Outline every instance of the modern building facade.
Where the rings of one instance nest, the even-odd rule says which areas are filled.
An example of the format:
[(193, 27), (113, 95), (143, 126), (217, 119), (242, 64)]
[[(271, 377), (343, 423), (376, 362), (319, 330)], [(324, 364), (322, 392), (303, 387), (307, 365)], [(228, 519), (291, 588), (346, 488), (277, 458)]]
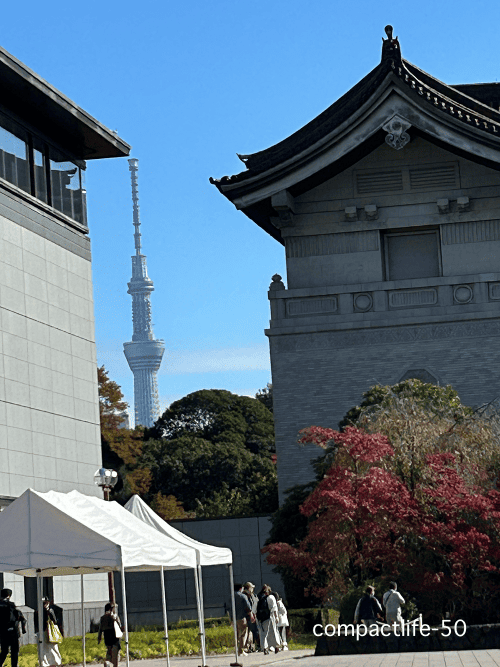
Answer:
[(410, 377), (453, 386), (467, 405), (478, 405), (500, 394), (500, 93), (499, 83), (447, 86), (402, 58), (398, 40), (388, 25), (380, 64), (340, 99), (302, 129), (271, 148), (252, 155), (240, 156), (247, 168), (243, 173), (211, 182), (236, 206), (285, 247), (287, 266), (286, 285), (276, 274), (270, 287), (271, 321), (267, 334), (270, 344), (280, 493), (313, 477), (308, 462), (318, 456), (318, 448), (297, 446), (297, 431), (311, 425), (335, 427), (348, 409), (359, 403), (363, 392), (376, 383), (391, 384)]
[(128, 292), (132, 297), (133, 331), (132, 341), (124, 344), (124, 352), (128, 363), (134, 375), (134, 391), (135, 425), (152, 426), (160, 415), (157, 378), (157, 372), (160, 367), (164, 351), (164, 341), (155, 338), (152, 327), (150, 295), (153, 290), (153, 282), (149, 277), (147, 271), (146, 256), (141, 253), (141, 238), (137, 171), (138, 173), (138, 159), (129, 159), (129, 167), (131, 174), (132, 188), (134, 236), (136, 254), (132, 258), (132, 278), (128, 285)]
[[(101, 454), (89, 230), (87, 225), (85, 180), (86, 160), (126, 156), (130, 146), (24, 65), (0, 47), (0, 247), (0, 504), (7, 504), (30, 487), (39, 491), (77, 489), (92, 496), (100, 493), (93, 480), (94, 473), (101, 465)], [(76, 583), (60, 577), (53, 582), (55, 602), (70, 601)], [(15, 599), (20, 604), (24, 599), (23, 579), (6, 576), (2, 578), (15, 589)], [(103, 599), (101, 583), (88, 579), (88, 599)]]

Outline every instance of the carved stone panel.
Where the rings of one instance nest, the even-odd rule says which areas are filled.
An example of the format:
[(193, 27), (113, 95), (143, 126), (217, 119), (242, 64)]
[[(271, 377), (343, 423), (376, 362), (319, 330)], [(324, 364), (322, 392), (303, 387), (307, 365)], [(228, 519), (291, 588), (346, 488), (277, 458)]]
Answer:
[(473, 299), (474, 294), (472, 286), (468, 285), (458, 285), (454, 287), (453, 293), (454, 302), (458, 304), (465, 304), (470, 303)]
[(288, 317), (297, 317), (318, 314), (331, 314), (337, 312), (338, 306), (338, 301), (336, 296), (328, 296), (330, 297), (302, 299), (296, 299), (288, 300), (286, 309)]
[(400, 290), (389, 292), (389, 304), (390, 308), (410, 308), (434, 305), (436, 305), (438, 301), (437, 290), (433, 288), (428, 289)]

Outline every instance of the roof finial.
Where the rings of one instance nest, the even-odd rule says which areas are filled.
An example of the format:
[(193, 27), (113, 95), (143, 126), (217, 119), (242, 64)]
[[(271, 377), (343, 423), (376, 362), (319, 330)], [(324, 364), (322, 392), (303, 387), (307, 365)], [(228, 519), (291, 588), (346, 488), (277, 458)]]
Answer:
[(392, 25), (387, 25), (384, 30), (387, 36), (387, 39), (382, 38), (383, 42), (382, 53), (382, 61), (388, 60), (388, 59), (400, 61), (401, 57), (400, 47), (398, 37), (393, 37), (393, 29)]

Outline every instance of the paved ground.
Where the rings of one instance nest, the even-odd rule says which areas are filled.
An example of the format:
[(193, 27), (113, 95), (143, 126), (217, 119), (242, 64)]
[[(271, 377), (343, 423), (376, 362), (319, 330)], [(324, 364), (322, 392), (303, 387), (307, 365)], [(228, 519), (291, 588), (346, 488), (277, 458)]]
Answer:
[[(251, 654), (247, 656), (241, 656), (239, 662), (245, 667), (258, 667), (279, 662), (285, 662), (287, 667), (500, 667), (500, 649), (457, 651), (423, 653), (364, 654), (344, 656), (330, 656), (314, 657), (312, 650), (280, 652), (279, 654), (266, 656), (260, 653)], [(234, 655), (207, 656), (207, 667), (228, 667), (236, 660)], [(201, 657), (187, 657), (185, 658), (170, 658), (170, 667), (201, 667)], [(166, 659), (130, 661), (131, 667), (167, 667)], [(122, 661), (120, 667), (125, 667)]]

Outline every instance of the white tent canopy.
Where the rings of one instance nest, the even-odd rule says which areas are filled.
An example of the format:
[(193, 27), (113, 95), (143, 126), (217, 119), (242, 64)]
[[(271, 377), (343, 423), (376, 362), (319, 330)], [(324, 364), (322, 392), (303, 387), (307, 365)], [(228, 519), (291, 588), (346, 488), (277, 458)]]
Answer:
[(232, 553), (229, 548), (217, 547), (202, 543), (188, 536), (171, 526), (153, 511), (138, 495), (133, 495), (126, 504), (125, 508), (135, 516), (165, 535), (175, 540), (180, 544), (195, 549), (198, 564), (204, 566), (213, 565), (230, 564), (233, 562)]
[[(85, 666), (85, 635), (83, 605), (83, 574), (104, 571), (121, 570), (127, 667), (129, 663), (128, 632), (125, 581), (125, 571), (156, 570), (160, 572), (168, 656), (168, 638), (163, 571), (167, 569), (197, 568), (196, 552), (193, 548), (186, 547), (142, 522), (116, 503), (85, 496), (76, 491), (66, 494), (54, 492), (42, 493), (29, 489), (0, 514), (0, 571), (10, 571), (20, 575), (37, 577), (38, 615), (42, 618), (42, 576), (81, 574), (82, 636), (84, 662)], [(42, 665), (42, 634), (38, 634), (39, 664)]]
[[(153, 527), (161, 534), (176, 540), (180, 544), (194, 549), (196, 553), (197, 565), (195, 572), (195, 585), (198, 609), (198, 613), (203, 665), (205, 665), (206, 647), (206, 640), (204, 624), (204, 610), (202, 576), (202, 566), (219, 565), (226, 565), (229, 569), (232, 615), (235, 619), (235, 604), (233, 592), (234, 585), (232, 567), (232, 553), (229, 548), (217, 547), (199, 542), (174, 528), (155, 513), (138, 495), (134, 495), (125, 505), (126, 509), (146, 524)], [(236, 661), (234, 664), (239, 664), (238, 659), (237, 634), (236, 624), (233, 623)]]
[(36, 570), (42, 570), (44, 576), (91, 573), (104, 570), (123, 570), (130, 571), (190, 568), (197, 567), (195, 551), (147, 526), (116, 503), (85, 496), (76, 491), (66, 494), (54, 492), (42, 493), (29, 489), (0, 514), (0, 533), (3, 538), (0, 543), (0, 571), (9, 571), (26, 576), (36, 576)]

